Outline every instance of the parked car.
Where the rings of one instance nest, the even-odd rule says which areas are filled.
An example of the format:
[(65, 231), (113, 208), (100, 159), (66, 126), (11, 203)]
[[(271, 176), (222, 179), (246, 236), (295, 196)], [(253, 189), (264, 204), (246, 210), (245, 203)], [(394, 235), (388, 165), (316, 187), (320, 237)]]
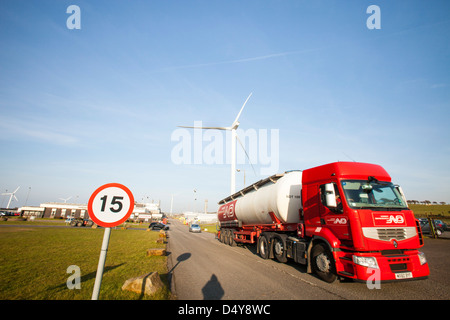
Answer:
[(201, 227), (197, 224), (191, 224), (189, 228), (189, 232), (195, 232), (200, 233), (201, 231)]
[[(70, 222), (70, 226), (75, 227), (84, 227), (82, 226), (90, 227), (94, 224), (92, 220), (88, 219), (76, 218), (71, 218)], [(68, 218), (66, 221), (69, 220)]]
[(448, 230), (448, 225), (444, 222), (441, 220), (435, 220), (435, 225), (440, 228), (441, 228), (445, 231)]
[[(421, 228), (423, 233), (426, 234), (431, 234), (430, 224), (429, 224), (428, 220), (420, 220)], [(444, 231), (444, 230), (442, 227), (436, 226), (436, 222), (435, 224), (435, 230), (436, 234), (438, 237), (441, 236)]]
[(169, 230), (169, 226), (159, 222), (152, 222), (151, 224), (150, 222), (149, 229), (154, 230)]

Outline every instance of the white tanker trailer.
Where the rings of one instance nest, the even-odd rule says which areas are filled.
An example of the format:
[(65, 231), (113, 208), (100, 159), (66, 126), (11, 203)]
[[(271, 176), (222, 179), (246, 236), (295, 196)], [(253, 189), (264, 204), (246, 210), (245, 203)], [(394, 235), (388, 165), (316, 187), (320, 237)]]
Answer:
[(300, 217), (299, 213), (302, 208), (301, 197), (301, 191), (302, 171), (292, 171), (282, 174), (278, 174), (257, 182), (227, 198), (218, 203), (221, 204), (226, 203), (227, 205), (220, 207), (218, 214), (218, 218), (222, 226), (241, 226), (250, 225), (271, 224), (278, 221), (284, 224), (300, 223)]

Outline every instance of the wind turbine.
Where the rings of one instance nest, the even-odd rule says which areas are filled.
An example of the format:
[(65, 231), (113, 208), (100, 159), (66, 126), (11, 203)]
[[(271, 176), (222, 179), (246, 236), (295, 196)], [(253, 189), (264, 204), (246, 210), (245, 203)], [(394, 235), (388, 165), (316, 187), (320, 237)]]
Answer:
[(20, 186), (13, 192), (11, 193), (3, 193), (0, 195), (8, 195), (10, 196), (6, 209), (9, 209), (9, 206), (11, 202), (13, 197), (14, 197), (15, 200), (18, 201), (17, 196), (16, 198), (15, 193), (19, 190)]
[[(230, 194), (234, 194), (236, 191), (236, 140), (238, 139), (237, 135), (236, 130), (240, 124), (238, 120), (245, 106), (252, 94), (251, 92), (245, 101), (240, 110), (236, 118), (230, 127), (207, 127), (177, 126), (183, 128), (206, 129), (227, 130), (231, 131), (231, 183)], [(239, 141), (242, 147), (242, 144), (239, 139)]]
[(72, 198), (72, 196), (69, 197), (65, 199), (63, 198), (59, 198), (59, 199), (64, 201), (64, 203), (67, 203), (67, 199), (68, 200)]

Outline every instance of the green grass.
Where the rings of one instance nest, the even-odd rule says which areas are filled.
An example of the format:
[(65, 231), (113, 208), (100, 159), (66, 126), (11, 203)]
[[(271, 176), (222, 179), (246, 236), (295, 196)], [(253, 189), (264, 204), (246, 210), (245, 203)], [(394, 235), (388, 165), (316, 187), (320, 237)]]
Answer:
[(423, 218), (430, 217), (438, 219), (441, 219), (447, 222), (450, 222), (450, 205), (428, 205), (410, 204), (409, 206), (412, 211), (413, 211), (416, 218)]
[[(217, 233), (216, 225), (215, 223), (213, 224), (200, 224), (200, 226), (202, 230), (203, 231), (207, 232), (212, 233)], [(206, 231), (205, 230), (206, 228)]]
[[(104, 231), (104, 228), (53, 228), (39, 227), (34, 228), (20, 227), (0, 227), (0, 299), (13, 300), (17, 299), (38, 300), (54, 300), (91, 299)], [(146, 253), (147, 249), (165, 246), (156, 243), (160, 233), (151, 231), (112, 229), (99, 299), (103, 300), (110, 299), (132, 300), (137, 299), (170, 299), (170, 291), (167, 284), (167, 257), (148, 257)], [(167, 287), (150, 297), (126, 291), (121, 290), (122, 285), (127, 279), (146, 274), (157, 270)], [(80, 267), (81, 273), (81, 289), (67, 289), (66, 280), (73, 274), (67, 272), (67, 268), (71, 265), (76, 265)]]

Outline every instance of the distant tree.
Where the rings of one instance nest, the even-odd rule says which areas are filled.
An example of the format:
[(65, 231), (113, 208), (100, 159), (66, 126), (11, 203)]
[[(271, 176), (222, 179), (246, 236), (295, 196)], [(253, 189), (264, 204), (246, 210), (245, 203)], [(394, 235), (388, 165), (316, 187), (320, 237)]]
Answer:
[(440, 202), (441, 205), (445, 205), (447, 203), (445, 202)]

